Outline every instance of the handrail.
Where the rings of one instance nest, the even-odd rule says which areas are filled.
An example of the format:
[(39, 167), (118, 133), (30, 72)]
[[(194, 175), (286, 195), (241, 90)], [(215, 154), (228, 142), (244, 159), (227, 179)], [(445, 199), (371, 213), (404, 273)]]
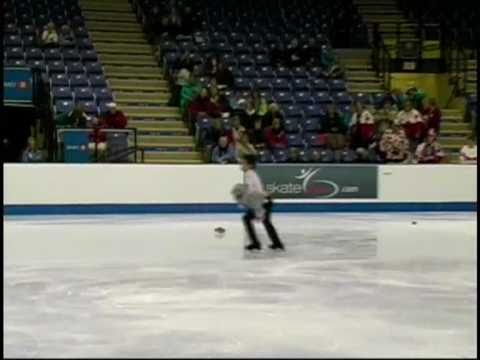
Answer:
[(376, 72), (376, 75), (382, 79), (384, 87), (387, 91), (390, 91), (391, 83), (391, 56), (388, 48), (385, 43), (384, 39), (379, 30), (379, 24), (374, 22), (372, 29), (373, 32), (372, 37), (372, 64)]

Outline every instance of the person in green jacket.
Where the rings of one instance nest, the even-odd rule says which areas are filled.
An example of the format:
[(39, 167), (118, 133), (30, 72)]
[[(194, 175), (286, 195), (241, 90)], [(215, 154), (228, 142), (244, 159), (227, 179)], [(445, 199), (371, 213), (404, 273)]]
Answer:
[(191, 75), (186, 84), (182, 86), (181, 94), (180, 99), (180, 104), (181, 114), (185, 114), (188, 108), (188, 107), (195, 97), (199, 95), (201, 88), (199, 83), (193, 75)]
[(423, 104), (424, 100), (427, 96), (427, 94), (421, 89), (419, 89), (413, 86), (406, 90), (407, 99), (411, 101), (415, 109), (416, 109), (421, 112), (423, 109)]
[(58, 114), (55, 118), (55, 122), (56, 128), (86, 128), (87, 126), (88, 116), (84, 113), (83, 106), (77, 105), (71, 112)]

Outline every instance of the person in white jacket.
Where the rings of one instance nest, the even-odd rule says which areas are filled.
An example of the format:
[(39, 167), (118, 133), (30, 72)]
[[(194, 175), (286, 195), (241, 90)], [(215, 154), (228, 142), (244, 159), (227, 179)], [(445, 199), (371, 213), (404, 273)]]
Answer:
[(249, 154), (242, 157), (241, 162), (242, 170), (244, 173), (245, 184), (236, 184), (232, 190), (232, 194), (238, 203), (242, 205), (246, 208), (246, 212), (243, 218), (243, 222), (250, 240), (250, 244), (245, 247), (246, 250), (261, 250), (261, 245), (256, 234), (253, 224), (253, 220), (257, 219), (261, 220), (272, 243), (269, 247), (274, 250), (284, 250), (284, 246), (280, 239), (276, 230), (271, 221), (271, 215), (273, 204), (271, 197), (264, 189), (262, 182), (255, 170), (256, 164), (256, 156)]

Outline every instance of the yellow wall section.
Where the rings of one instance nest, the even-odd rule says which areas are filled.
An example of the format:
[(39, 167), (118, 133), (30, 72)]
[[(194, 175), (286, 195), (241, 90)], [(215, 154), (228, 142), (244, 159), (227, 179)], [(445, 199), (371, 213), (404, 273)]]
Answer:
[(398, 88), (404, 91), (413, 86), (420, 88), (426, 91), (428, 97), (433, 97), (437, 99), (441, 107), (445, 106), (451, 93), (451, 87), (448, 83), (448, 74), (442, 74), (424, 73), (420, 74), (400, 73), (391, 73), (391, 89)]

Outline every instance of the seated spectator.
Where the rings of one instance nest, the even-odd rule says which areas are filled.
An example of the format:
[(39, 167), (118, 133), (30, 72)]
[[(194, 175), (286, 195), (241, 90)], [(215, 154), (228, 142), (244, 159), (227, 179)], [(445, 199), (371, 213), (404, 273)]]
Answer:
[(265, 97), (263, 96), (261, 96), (257, 93), (255, 97), (255, 101), (256, 115), (259, 117), (264, 117), (268, 111), (268, 105)]
[(59, 41), (59, 45), (63, 47), (75, 45), (75, 37), (71, 29), (68, 25), (64, 25), (60, 28)]
[(400, 89), (396, 88), (395, 87), (387, 96), (387, 98), (391, 99), (391, 100), (398, 110), (403, 110), (405, 104), (406, 98), (402, 91)]
[(232, 163), (236, 163), (236, 156), (234, 146), (230, 145), (226, 136), (221, 136), (218, 141), (218, 145), (213, 149), (212, 154), (212, 162), (220, 164)]
[(108, 112), (103, 116), (103, 120), (107, 128), (114, 129), (126, 129), (128, 121), (126, 116), (122, 111), (117, 109), (116, 103), (112, 102), (107, 104)]
[(409, 143), (406, 137), (405, 132), (401, 127), (396, 127), (392, 129), (387, 129), (382, 136), (379, 145), (379, 149), (382, 154), (383, 159), (388, 163), (400, 163), (408, 161), (409, 157)]
[(217, 69), (214, 75), (218, 85), (221, 87), (225, 87), (229, 88), (233, 87), (234, 83), (234, 78), (232, 72), (229, 70), (224, 61), (219, 61)]
[(355, 148), (362, 148), (367, 149), (371, 143), (373, 138), (375, 134), (375, 120), (372, 114), (367, 110), (366, 106), (356, 101), (355, 107), (355, 111), (351, 118), (350, 127), (351, 127), (350, 131), (352, 138), (352, 146)]
[(27, 145), (22, 154), (22, 162), (30, 163), (31, 162), (42, 162), (43, 160), (43, 155), (41, 151), (37, 149), (36, 141), (33, 137), (29, 137), (28, 140)]
[(429, 129), (426, 140), (417, 147), (415, 154), (416, 162), (421, 163), (440, 163), (444, 159), (445, 155), (439, 143), (438, 143), (436, 134), (433, 129)]
[(254, 123), (254, 126), (252, 130), (250, 130), (249, 134), (249, 138), (250, 138), (252, 143), (256, 149), (260, 150), (265, 148), (266, 141), (265, 136), (265, 132), (263, 128), (262, 127), (262, 121), (261, 119), (257, 117)]
[(401, 125), (404, 129), (408, 139), (410, 142), (410, 147), (411, 151), (417, 147), (419, 143), (423, 140), (425, 131), (425, 125), (422, 117), (418, 110), (414, 109), (411, 101), (407, 100), (405, 104), (404, 110), (400, 111), (395, 122), (396, 125)]
[(103, 161), (106, 159), (107, 141), (107, 137), (104, 129), (108, 128), (107, 127), (105, 120), (96, 118), (92, 118), (92, 128), (93, 130), (89, 137), (90, 137), (90, 141), (88, 147), (90, 151), (92, 156), (98, 161)]
[(203, 73), (204, 75), (212, 77), (216, 77), (215, 76), (218, 70), (220, 61), (218, 56), (211, 56), (207, 61), (204, 66)]
[(441, 112), (435, 99), (434, 98), (430, 98), (427, 105), (422, 112), (426, 130), (433, 129), (438, 135), (440, 128), (441, 116), (442, 116)]
[(294, 148), (290, 148), (288, 152), (288, 157), (287, 161), (291, 163), (296, 163), (300, 162), (300, 149), (293, 147)]
[(337, 78), (342, 76), (342, 71), (338, 65), (336, 57), (332, 48), (328, 45), (323, 45), (321, 55), (320, 62), (324, 70), (323, 75), (328, 78)]
[(350, 144), (348, 140), (346, 140), (342, 149), (335, 152), (335, 157), (337, 161), (337, 162), (346, 163), (353, 163), (357, 161), (357, 156), (356, 152), (351, 149)]
[(408, 89), (407, 88), (406, 94), (407, 100), (410, 100), (414, 108), (421, 112), (423, 111), (423, 102), (427, 95), (426, 94), (423, 90), (419, 89), (414, 86), (413, 86)]
[(288, 145), (287, 137), (283, 127), (279, 118), (275, 118), (272, 123), (272, 126), (268, 127), (265, 131), (265, 135), (267, 146), (271, 149), (286, 149)]
[(41, 36), (42, 44), (45, 47), (57, 47), (59, 44), (59, 37), (54, 24), (53, 22), (49, 22), (46, 26)]
[(256, 109), (253, 97), (248, 97), (247, 100), (246, 107), (241, 120), (242, 126), (243, 126), (248, 130), (249, 130), (253, 129), (255, 120), (256, 120), (257, 116), (257, 109)]
[(390, 98), (386, 98), (383, 103), (383, 107), (375, 112), (376, 131), (381, 134), (388, 128), (392, 127), (398, 114), (396, 107)]
[(182, 114), (185, 114), (192, 101), (200, 94), (201, 88), (200, 84), (195, 76), (191, 75), (188, 80), (186, 84), (182, 86), (180, 97), (180, 109)]
[(67, 113), (61, 113), (55, 117), (55, 124), (57, 128), (86, 128), (87, 124), (90, 120), (89, 116), (85, 114), (83, 106), (77, 105), (71, 112)]
[(256, 155), (258, 153), (257, 152), (254, 146), (250, 143), (247, 131), (244, 127), (240, 127), (240, 128), (238, 132), (238, 139), (235, 144), (237, 161), (245, 156), (245, 155), (250, 154)]
[(199, 95), (192, 101), (189, 107), (189, 111), (191, 115), (191, 118), (194, 122), (198, 113), (205, 113), (213, 117), (220, 117), (221, 115), (217, 106), (211, 101), (209, 92), (207, 88), (202, 88)]
[(464, 164), (477, 164), (477, 146), (474, 140), (474, 136), (470, 135), (467, 139), (467, 140), (466, 144), (462, 147), (460, 151), (459, 158), (460, 162)]
[(325, 125), (323, 129), (327, 136), (328, 147), (333, 150), (338, 150), (343, 149), (345, 142), (346, 130), (347, 130), (342, 120), (342, 118), (335, 105), (330, 103), (327, 108), (327, 114), (325, 120)]
[(283, 120), (283, 116), (280, 110), (280, 107), (275, 103), (271, 103), (268, 108), (268, 110), (263, 117), (262, 120), (263, 121), (262, 126), (265, 129), (270, 126), (271, 126), (274, 118), (279, 118), (282, 122)]

